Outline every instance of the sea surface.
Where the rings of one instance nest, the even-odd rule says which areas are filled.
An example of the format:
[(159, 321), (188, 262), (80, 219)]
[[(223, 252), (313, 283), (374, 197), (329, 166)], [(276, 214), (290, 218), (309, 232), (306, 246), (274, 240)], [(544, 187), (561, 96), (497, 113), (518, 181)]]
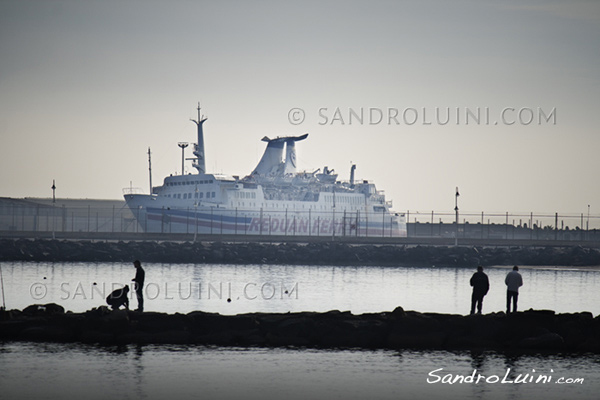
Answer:
[[(597, 399), (600, 388), (598, 373), (600, 356), (536, 355), (521, 356), (504, 354), (437, 351), (346, 350), (327, 350), (280, 348), (228, 348), (197, 346), (142, 346), (104, 347), (76, 344), (30, 343), (0, 343), (0, 387), (2, 399), (263, 399), (416, 399), (557, 399)], [(455, 379), (462, 376), (475, 378), (461, 383)]]
[[(359, 313), (390, 311), (400, 305), (406, 310), (443, 313), (464, 314), (469, 313), (471, 292), (469, 280), (475, 270), (470, 268), (422, 267), (387, 267), (365, 266), (359, 267), (287, 265), (157, 264), (143, 264), (146, 273), (145, 294), (145, 310), (172, 313), (184, 313), (199, 310), (230, 315), (251, 312), (286, 312), (339, 310)], [(56, 303), (73, 312), (81, 312), (106, 304), (105, 299), (113, 289), (130, 284), (136, 270), (131, 263), (42, 263), (12, 262), (1, 264), (7, 309), (21, 309), (32, 304)], [(535, 309), (550, 309), (560, 313), (589, 311), (595, 316), (600, 314), (600, 268), (549, 267), (521, 267), (524, 284), (520, 289), (518, 310)], [(485, 268), (490, 280), (490, 290), (484, 301), (483, 313), (505, 311), (506, 288), (503, 280), (511, 267), (497, 267)], [(132, 309), (137, 307), (135, 293), (130, 293)]]
[[(600, 392), (600, 356), (591, 354), (523, 355), (489, 352), (407, 351), (346, 349), (264, 348), (227, 348), (208, 346), (103, 346), (72, 344), (0, 342), (0, 399), (37, 398), (128, 399), (373, 399), (597, 399)], [(229, 314), (252, 312), (325, 311), (336, 309), (356, 313), (390, 311), (397, 307), (424, 312), (467, 314), (470, 307), (469, 279), (475, 270), (468, 268), (414, 267), (343, 267), (323, 266), (144, 264), (146, 275), (146, 310), (172, 313), (199, 310)], [(5, 302), (8, 309), (21, 309), (31, 304), (56, 303), (75, 313), (105, 304), (105, 298), (114, 287), (129, 284), (136, 271), (130, 263), (15, 263), (1, 263)], [(561, 313), (587, 311), (600, 314), (600, 268), (521, 267), (524, 283), (520, 291), (519, 309), (551, 309)], [(505, 287), (503, 280), (510, 267), (490, 267), (485, 269), (492, 287), (484, 302), (484, 314), (505, 309)], [(137, 307), (136, 300), (131, 298), (131, 308)]]

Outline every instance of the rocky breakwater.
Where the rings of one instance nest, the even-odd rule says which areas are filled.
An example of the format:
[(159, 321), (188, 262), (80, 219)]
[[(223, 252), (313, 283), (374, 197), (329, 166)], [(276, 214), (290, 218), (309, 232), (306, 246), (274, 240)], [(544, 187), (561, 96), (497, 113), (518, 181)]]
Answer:
[(478, 265), (538, 265), (593, 266), (600, 265), (600, 250), (591, 248), (575, 247), (462, 247), (352, 244), (333, 242), (303, 243), (236, 243), (214, 242), (172, 242), (138, 241), (119, 242), (11, 239), (1, 239), (0, 244), (0, 261), (33, 261), (128, 262), (138, 258), (143, 262), (176, 263), (280, 264), (331, 265), (422, 265), (474, 267)]
[(600, 315), (594, 318), (591, 313), (558, 314), (548, 310), (530, 310), (508, 315), (502, 313), (468, 316), (405, 311), (400, 307), (390, 312), (354, 315), (349, 312), (331, 311), (322, 313), (306, 312), (279, 314), (254, 313), (229, 316), (198, 311), (185, 314), (171, 314), (120, 310), (114, 311), (101, 307), (82, 313), (65, 312), (59, 304), (31, 305), (23, 310), (1, 311), (0, 316), (0, 341), (39, 341), (111, 344), (192, 344), (230, 346), (292, 346), (322, 348), (341, 348), (485, 350), (527, 352), (531, 351), (600, 353)]

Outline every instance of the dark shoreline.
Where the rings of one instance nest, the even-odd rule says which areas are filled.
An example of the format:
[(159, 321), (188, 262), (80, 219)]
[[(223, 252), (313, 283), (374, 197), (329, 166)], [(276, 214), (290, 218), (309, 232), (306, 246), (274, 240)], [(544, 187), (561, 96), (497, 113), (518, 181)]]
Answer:
[(336, 242), (296, 243), (232, 243), (215, 241), (211, 242), (103, 241), (34, 239), (0, 239), (0, 261), (79, 262), (130, 262), (135, 259), (140, 259), (144, 262), (175, 263), (272, 264), (329, 265), (357, 266), (380, 265), (460, 266), (467, 267), (498, 265), (565, 266), (600, 266), (600, 250), (576, 246), (564, 247), (525, 247), (435, 246), (418, 245), (414, 246), (387, 244), (352, 244)]
[(0, 340), (99, 344), (104, 345), (147, 344), (197, 344), (201, 345), (270, 347), (291, 346), (311, 348), (417, 349), (468, 350), (515, 352), (586, 353), (600, 354), (600, 315), (594, 318), (590, 312), (562, 314), (549, 310), (530, 310), (507, 315), (502, 312), (482, 315), (466, 316), (451, 314), (425, 313), (405, 311), (399, 306), (394, 311), (356, 315), (335, 310), (323, 313), (311, 312), (281, 313), (254, 313), (229, 316), (198, 311), (182, 314), (173, 314), (119, 310), (114, 311), (101, 307), (82, 313), (65, 312), (63, 307), (55, 304), (29, 306), (22, 310), (0, 311)]

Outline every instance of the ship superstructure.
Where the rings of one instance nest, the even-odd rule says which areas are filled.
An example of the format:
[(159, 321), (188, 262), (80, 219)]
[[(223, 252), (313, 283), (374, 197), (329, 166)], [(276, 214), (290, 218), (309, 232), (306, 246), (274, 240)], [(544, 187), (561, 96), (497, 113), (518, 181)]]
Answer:
[(261, 139), (267, 143), (264, 154), (253, 171), (243, 178), (227, 175), (206, 173), (203, 125), (207, 119), (201, 115), (198, 105), (198, 119), (193, 121), (197, 124), (198, 139), (194, 147), (193, 166), (199, 173), (184, 175), (172, 175), (165, 178), (162, 186), (153, 187), (151, 194), (125, 193), (125, 199), (141, 227), (147, 232), (211, 234), (293, 235), (304, 236), (363, 236), (406, 237), (406, 222), (403, 214), (393, 212), (383, 192), (377, 190), (375, 184), (367, 181), (354, 182), (355, 165), (351, 166), (350, 181), (340, 181), (335, 171), (326, 167), (310, 172), (297, 170), (296, 143), (306, 139), (309, 134)]

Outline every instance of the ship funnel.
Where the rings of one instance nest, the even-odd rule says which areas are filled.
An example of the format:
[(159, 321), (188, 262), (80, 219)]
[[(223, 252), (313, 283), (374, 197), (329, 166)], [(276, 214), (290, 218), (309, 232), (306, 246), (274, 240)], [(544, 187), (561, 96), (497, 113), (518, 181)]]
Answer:
[[(296, 172), (296, 163), (295, 142), (305, 139), (309, 134), (305, 134), (297, 137), (280, 137), (273, 139), (271, 139), (265, 136), (261, 141), (269, 142), (262, 157), (252, 174), (256, 174), (265, 176), (270, 175), (280, 175)], [(284, 143), (286, 146), (286, 159), (284, 163), (283, 159)]]
[(353, 188), (354, 186), (355, 173), (356, 165), (354, 164), (351, 165), (350, 178), (350, 187)]
[(261, 140), (269, 142), (262, 157), (252, 174), (264, 175), (270, 175), (276, 173), (279, 166), (282, 162), (283, 158), (283, 152), (284, 142), (276, 139), (271, 140), (267, 137), (265, 137)]
[(197, 142), (194, 146), (194, 150), (193, 153), (196, 157), (196, 161), (192, 166), (197, 169), (199, 174), (203, 174), (206, 173), (205, 160), (205, 153), (203, 135), (203, 123), (208, 119), (205, 117), (200, 115), (200, 105), (198, 102), (197, 112), (198, 111), (198, 120), (191, 119), (197, 126)]
[(286, 156), (283, 174), (285, 175), (290, 174), (296, 174), (296, 166), (297, 164), (295, 146), (295, 139), (286, 140)]

